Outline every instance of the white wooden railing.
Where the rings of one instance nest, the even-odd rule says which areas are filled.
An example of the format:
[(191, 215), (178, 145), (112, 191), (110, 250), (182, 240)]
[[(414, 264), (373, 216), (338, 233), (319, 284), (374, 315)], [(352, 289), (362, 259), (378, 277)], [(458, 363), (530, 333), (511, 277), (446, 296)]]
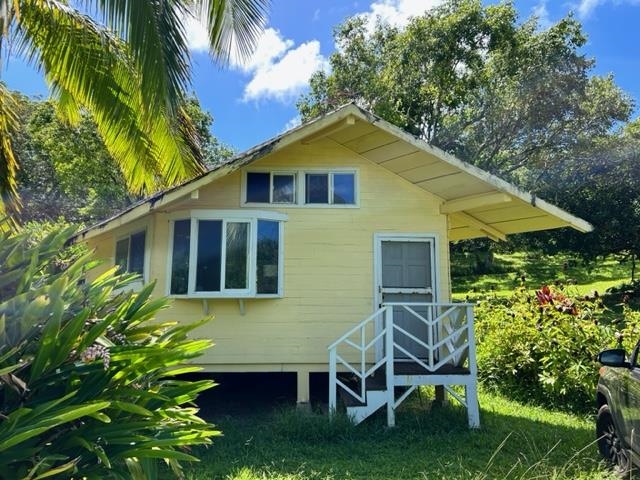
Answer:
[[(370, 358), (375, 358), (375, 348), (379, 348), (380, 343), (389, 333), (388, 324), (385, 320), (390, 314), (392, 307), (382, 307), (350, 330), (328, 347), (329, 351), (329, 376), (330, 380), (329, 403), (330, 412), (336, 409), (337, 386), (342, 388), (360, 402), (366, 403), (366, 379), (371, 376), (381, 367), (387, 363), (387, 356), (383, 355), (379, 361), (373, 363)], [(337, 371), (338, 365), (342, 366), (344, 371), (352, 373), (357, 380), (358, 386), (356, 391), (337, 378)], [(345, 360), (346, 352), (342, 355), (338, 352), (339, 347), (349, 347), (353, 349), (350, 356), (357, 358), (357, 362)], [(376, 335), (375, 331), (377, 325), (379, 330)]]
[[(367, 402), (367, 379), (384, 367), (386, 383), (388, 423), (394, 425), (394, 410), (408, 394), (396, 400), (394, 396), (395, 362), (399, 360), (407, 361), (422, 369), (425, 375), (438, 375), (444, 366), (464, 367), (475, 383), (477, 375), (473, 326), (473, 304), (463, 303), (392, 303), (384, 303), (381, 308), (347, 332), (328, 347), (329, 353), (329, 410), (334, 413), (337, 403), (337, 392), (339, 387), (363, 404)], [(426, 338), (420, 338), (394, 322), (394, 310), (407, 312), (417, 325), (423, 324), (426, 328)], [(338, 376), (338, 370), (353, 374), (357, 387), (346, 385)], [(416, 348), (426, 352), (425, 356), (415, 355)], [(469, 407), (457, 394), (453, 396), (460, 401)]]

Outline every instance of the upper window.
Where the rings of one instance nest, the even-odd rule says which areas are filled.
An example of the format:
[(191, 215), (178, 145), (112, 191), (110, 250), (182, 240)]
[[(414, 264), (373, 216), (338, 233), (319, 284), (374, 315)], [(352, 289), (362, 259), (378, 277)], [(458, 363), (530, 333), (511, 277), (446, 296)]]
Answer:
[(296, 198), (295, 193), (296, 175), (292, 173), (264, 172), (248, 172), (246, 176), (246, 203), (275, 203), (292, 204), (296, 202)]
[(137, 273), (143, 276), (144, 272), (145, 244), (146, 231), (141, 231), (122, 238), (116, 241), (115, 256), (115, 264), (119, 266), (121, 272)]
[(312, 204), (352, 205), (355, 204), (355, 174), (351, 172), (344, 173), (340, 172), (331, 172), (327, 173), (305, 173), (305, 204)]
[(193, 211), (189, 218), (174, 220), (173, 225), (173, 235), (171, 251), (171, 269), (169, 294), (205, 297), (244, 297), (280, 295), (282, 281), (281, 222), (285, 217), (274, 213), (254, 214), (246, 214), (237, 218), (237, 212)]
[(243, 203), (301, 205), (334, 205), (353, 206), (357, 204), (357, 184), (355, 171), (337, 171), (263, 172), (247, 172), (245, 178)]

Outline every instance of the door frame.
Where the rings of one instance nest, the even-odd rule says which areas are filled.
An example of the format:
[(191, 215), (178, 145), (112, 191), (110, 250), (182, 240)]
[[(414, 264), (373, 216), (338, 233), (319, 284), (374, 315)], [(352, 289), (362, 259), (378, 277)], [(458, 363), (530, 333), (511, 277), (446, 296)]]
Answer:
[[(381, 294), (380, 289), (382, 282), (382, 241), (410, 242), (425, 242), (430, 245), (432, 258), (431, 259), (432, 295), (434, 304), (438, 302), (439, 284), (440, 279), (438, 274), (440, 265), (439, 256), (439, 238), (437, 233), (374, 233), (373, 258), (373, 299), (374, 301), (372, 313), (378, 310), (381, 303)], [(377, 341), (375, 348), (375, 358), (377, 362), (381, 359), (384, 353), (383, 342)], [(382, 318), (375, 319), (375, 334), (377, 335), (382, 329)]]

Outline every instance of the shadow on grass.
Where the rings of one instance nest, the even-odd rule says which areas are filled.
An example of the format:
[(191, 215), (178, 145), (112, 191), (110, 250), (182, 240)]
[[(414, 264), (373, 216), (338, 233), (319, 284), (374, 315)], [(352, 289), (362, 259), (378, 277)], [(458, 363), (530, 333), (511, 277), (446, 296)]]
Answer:
[(387, 429), (384, 409), (358, 426), (354, 426), (342, 415), (330, 422), (326, 415), (315, 412), (302, 412), (287, 404), (266, 402), (258, 408), (252, 398), (247, 399), (252, 406), (240, 413), (209, 412), (211, 418), (224, 433), (224, 437), (216, 439), (213, 447), (199, 452), (203, 462), (190, 468), (186, 478), (195, 479), (226, 478), (248, 480), (268, 478), (287, 480), (358, 478), (374, 479), (445, 478), (450, 479), (527, 478), (586, 479), (605, 478), (595, 448), (593, 427), (590, 421), (568, 415), (520, 405), (497, 396), (485, 394), (481, 397), (481, 430), (473, 431), (467, 428), (466, 410), (454, 404), (435, 408), (429, 398), (414, 396), (398, 410), (396, 429)]

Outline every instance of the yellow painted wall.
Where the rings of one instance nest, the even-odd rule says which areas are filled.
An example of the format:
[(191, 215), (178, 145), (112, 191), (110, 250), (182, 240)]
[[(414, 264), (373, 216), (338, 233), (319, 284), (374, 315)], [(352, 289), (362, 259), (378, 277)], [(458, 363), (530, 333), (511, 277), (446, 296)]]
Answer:
[[(359, 178), (359, 208), (246, 206), (252, 210), (271, 210), (288, 214), (284, 227), (284, 297), (277, 299), (245, 299), (245, 314), (241, 316), (238, 299), (207, 299), (209, 311), (216, 319), (197, 333), (214, 339), (216, 345), (202, 361), (207, 364), (256, 366), (260, 364), (280, 365), (285, 371), (292, 364), (316, 364), (325, 370), (328, 359), (327, 346), (374, 311), (373, 247), (375, 233), (413, 233), (436, 234), (438, 238), (438, 289), (440, 302), (449, 300), (448, 247), (446, 217), (439, 213), (439, 201), (396, 175), (329, 141), (317, 141), (310, 145), (294, 145), (251, 164), (249, 169), (266, 168), (291, 169), (344, 167), (357, 169)], [(157, 294), (166, 294), (169, 243), (169, 219), (172, 212), (188, 209), (241, 209), (241, 172), (235, 172), (201, 189), (197, 201), (189, 198), (153, 215), (153, 220), (147, 219), (153, 244), (150, 260), (150, 278), (158, 280)], [(163, 313), (164, 317), (193, 322), (204, 316), (204, 304), (202, 299), (175, 299), (173, 308)], [(90, 241), (100, 257), (113, 259), (114, 239), (127, 228), (123, 226), (116, 231)]]

